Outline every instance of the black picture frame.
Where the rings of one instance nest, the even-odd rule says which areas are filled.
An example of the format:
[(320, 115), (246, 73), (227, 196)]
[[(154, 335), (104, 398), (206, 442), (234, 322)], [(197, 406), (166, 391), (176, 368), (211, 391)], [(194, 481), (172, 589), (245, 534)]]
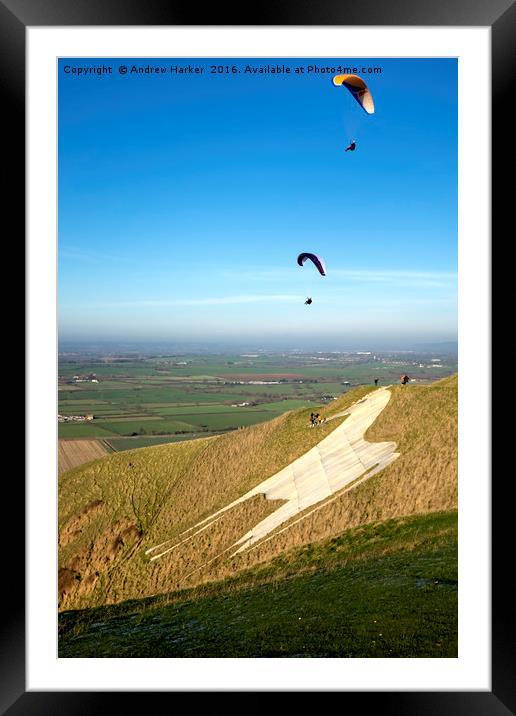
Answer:
[[(17, 220), (12, 230), (19, 246), (25, 246), (22, 236), (25, 212), (25, 34), (26, 27), (49, 26), (105, 26), (270, 25), (325, 26), (330, 25), (393, 26), (482, 26), (492, 28), (492, 236), (513, 225), (508, 216), (515, 199), (510, 195), (514, 183), (503, 178), (512, 136), (513, 114), (507, 111), (507, 97), (515, 71), (516, 39), (516, 7), (513, 0), (434, 0), (432, 4), (419, 0), (363, 0), (356, 2), (329, 0), (298, 2), (291, 0), (273, 3), (260, 1), (244, 6), (214, 4), (200, 10), (197, 4), (162, 0), (0, 0), (0, 86), (5, 127), (4, 171), (9, 180), (3, 190), (3, 204)], [(502, 474), (492, 485), (492, 691), (402, 692), (347, 692), (339, 694), (347, 708), (360, 698), (360, 708), (380, 709), (383, 715), (477, 714), (499, 716), (516, 712), (516, 631), (514, 625), (514, 601), (507, 572), (510, 572), (513, 512)], [(9, 586), (2, 614), (0, 637), (0, 712), (15, 716), (22, 714), (93, 714), (121, 708), (119, 692), (25, 692), (25, 568), (18, 556), (21, 552), (5, 549), (2, 559)], [(13, 529), (20, 544), (25, 537), (19, 526), (24, 523), (25, 488), (21, 478), (13, 484), (9, 501), (12, 508)], [(155, 697), (177, 699), (177, 692), (165, 693), (132, 692), (128, 695), (134, 707), (154, 710)], [(498, 442), (491, 441), (492, 455), (505, 438), (503, 428), (497, 431)], [(218, 693), (210, 696), (212, 708), (221, 702)]]

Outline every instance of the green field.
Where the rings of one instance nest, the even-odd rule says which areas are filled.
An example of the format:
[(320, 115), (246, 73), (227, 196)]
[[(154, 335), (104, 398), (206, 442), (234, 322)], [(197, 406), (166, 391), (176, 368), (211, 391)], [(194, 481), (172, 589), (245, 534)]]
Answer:
[(85, 424), (81, 423), (58, 423), (58, 435), (59, 439), (64, 438), (84, 438), (91, 439), (100, 438), (112, 435), (114, 433), (104, 426), (89, 423)]
[(179, 432), (190, 432), (194, 429), (194, 425), (181, 421), (147, 418), (142, 420), (106, 421), (102, 421), (98, 424), (111, 434), (126, 435), (131, 435), (134, 433), (143, 434), (153, 434), (160, 435), (173, 434)]
[(262, 658), (266, 657), (359, 658), (457, 658), (457, 513), (453, 511), (392, 520), (348, 530), (338, 537), (304, 547), (227, 580), (152, 598), (81, 611), (63, 612), (59, 618), (59, 657), (213, 657)]

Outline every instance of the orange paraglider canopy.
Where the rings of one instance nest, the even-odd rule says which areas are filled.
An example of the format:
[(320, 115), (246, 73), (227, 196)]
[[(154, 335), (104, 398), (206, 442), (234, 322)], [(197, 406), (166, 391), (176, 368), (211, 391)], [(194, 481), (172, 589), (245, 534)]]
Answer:
[(365, 82), (361, 78), (356, 75), (350, 74), (335, 75), (332, 81), (335, 86), (345, 86), (350, 92), (367, 114), (374, 114), (374, 102), (370, 91)]

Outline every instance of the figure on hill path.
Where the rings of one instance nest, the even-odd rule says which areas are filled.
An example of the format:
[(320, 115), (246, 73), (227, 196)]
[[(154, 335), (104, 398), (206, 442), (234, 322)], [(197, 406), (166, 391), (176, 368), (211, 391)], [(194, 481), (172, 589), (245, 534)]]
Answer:
[(378, 386), (378, 378), (374, 379), (374, 382), (375, 386)]

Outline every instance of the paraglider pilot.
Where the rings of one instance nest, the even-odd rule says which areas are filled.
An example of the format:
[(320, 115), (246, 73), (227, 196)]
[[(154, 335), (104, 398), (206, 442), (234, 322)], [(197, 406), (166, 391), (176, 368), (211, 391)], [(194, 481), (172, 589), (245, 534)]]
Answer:
[(346, 153), (348, 151), (355, 151), (356, 147), (356, 145), (355, 141), (352, 141), (349, 146), (345, 149)]
[[(326, 276), (326, 271), (323, 260), (318, 256), (312, 253), (307, 253), (305, 252), (300, 254), (297, 258), (297, 264), (302, 267), (306, 260), (309, 259), (313, 262), (316, 267), (318, 271), (322, 276)], [(312, 298), (308, 297), (305, 302), (305, 305), (310, 305), (312, 302)]]

